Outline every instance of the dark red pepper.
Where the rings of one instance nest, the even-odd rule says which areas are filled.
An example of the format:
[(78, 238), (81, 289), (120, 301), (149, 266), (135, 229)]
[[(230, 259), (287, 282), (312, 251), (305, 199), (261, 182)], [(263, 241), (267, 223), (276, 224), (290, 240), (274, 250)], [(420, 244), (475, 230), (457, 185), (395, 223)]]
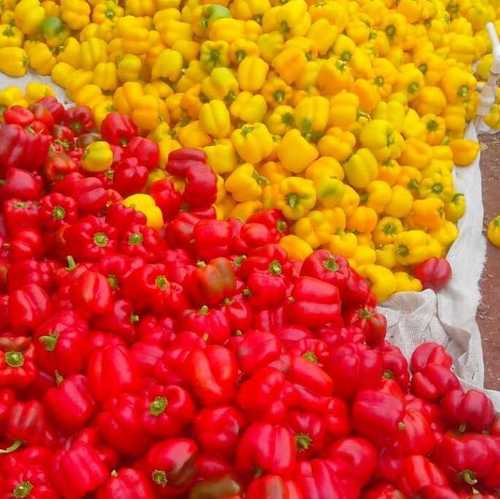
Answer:
[(17, 105), (13, 105), (3, 112), (3, 117), (5, 124), (15, 124), (20, 126), (24, 128), (31, 124), (34, 119), (33, 113), (28, 109), (24, 107)]
[(348, 312), (346, 316), (346, 323), (351, 326), (359, 327), (364, 335), (367, 344), (373, 347), (380, 346), (383, 342), (385, 338), (387, 327), (387, 321), (384, 315), (378, 312), (373, 307), (361, 307), (363, 308), (354, 309)]
[(410, 365), (412, 373), (416, 373), (424, 369), (427, 365), (432, 364), (440, 365), (447, 368), (452, 368), (453, 360), (449, 353), (444, 348), (444, 347), (434, 342), (426, 342), (419, 345), (414, 351), (411, 357)]
[(297, 484), (291, 480), (285, 480), (278, 475), (266, 475), (252, 481), (246, 492), (246, 499), (303, 499), (303, 495), (299, 490)]
[(69, 174), (74, 173), (78, 171), (78, 163), (70, 156), (63, 151), (57, 151), (55, 152), (50, 152), (44, 164), (43, 173), (48, 180), (54, 182), (59, 181)]
[(276, 259), (269, 264), (267, 271), (256, 270), (250, 273), (247, 280), (247, 290), (242, 293), (249, 296), (249, 302), (252, 308), (259, 310), (270, 308), (274, 308), (282, 305), (286, 297), (287, 285), (281, 264)]
[(92, 116), (92, 112), (90, 108), (86, 106), (76, 106), (68, 109), (66, 111), (64, 119), (64, 123), (77, 135), (80, 135), (91, 131), (95, 126), (95, 124)]
[(447, 285), (452, 276), (452, 268), (448, 261), (444, 258), (438, 258), (434, 257), (419, 264), (413, 269), (413, 275), (422, 282), (424, 289), (433, 289), (434, 291), (438, 291)]
[(40, 199), (42, 192), (42, 179), (38, 174), (23, 170), (22, 168), (10, 167), (5, 171), (5, 177), (0, 183), (0, 200), (12, 198), (17, 198), (21, 200), (32, 200), (37, 201)]
[(109, 311), (112, 305), (112, 289), (107, 279), (102, 273), (91, 271), (86, 271), (74, 281), (71, 288), (72, 300), (76, 308), (81, 315), (87, 318), (105, 313)]

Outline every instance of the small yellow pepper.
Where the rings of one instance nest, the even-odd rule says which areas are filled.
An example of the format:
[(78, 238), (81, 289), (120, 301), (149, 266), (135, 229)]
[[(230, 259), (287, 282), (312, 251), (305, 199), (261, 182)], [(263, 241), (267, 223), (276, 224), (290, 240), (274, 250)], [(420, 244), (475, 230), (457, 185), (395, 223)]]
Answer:
[(451, 105), (447, 106), (444, 112), (444, 117), (447, 130), (462, 135), (465, 129), (466, 123), (466, 113), (464, 107), (460, 105)]
[(183, 147), (194, 148), (202, 148), (210, 144), (212, 141), (211, 137), (204, 130), (199, 120), (195, 120), (188, 123), (189, 124), (180, 123), (176, 129), (177, 137)]
[(314, 96), (310, 97), (306, 97), (299, 102), (295, 109), (294, 115), (295, 125), (306, 139), (312, 141), (317, 140), (325, 129), (329, 120), (330, 103), (325, 97), (319, 96)]
[(453, 222), (449, 221), (444, 221), (443, 225), (440, 228), (430, 232), (431, 236), (438, 241), (445, 250), (457, 239), (458, 235), (458, 228)]
[(430, 145), (421, 140), (411, 137), (405, 141), (405, 145), (399, 159), (400, 162), (405, 165), (409, 165), (423, 170), (429, 163), (432, 157), (432, 149)]
[(259, 163), (270, 155), (274, 148), (273, 138), (267, 128), (263, 123), (255, 123), (251, 125), (245, 125), (241, 128), (234, 130), (231, 135), (231, 139), (236, 150), (240, 157), (245, 161), (249, 163), (255, 164)]
[(93, 82), (103, 90), (109, 92), (114, 91), (118, 85), (117, 78), (117, 71), (115, 63), (111, 62), (99, 62), (94, 69), (94, 77)]
[(109, 144), (103, 141), (96, 141), (86, 147), (82, 160), (82, 166), (84, 170), (91, 172), (99, 172), (106, 171), (111, 165), (113, 161), (113, 153)]
[(342, 232), (332, 235), (329, 242), (329, 250), (334, 254), (346, 257), (347, 258), (352, 258), (355, 254), (358, 242), (357, 241), (356, 235), (350, 232)]
[(29, 58), (26, 52), (23, 48), (17, 47), (4, 47), (0, 49), (0, 71), (11, 77), (19, 77), (24, 76), (27, 72)]
[(276, 207), (282, 211), (286, 218), (293, 220), (297, 220), (305, 216), (316, 204), (316, 193), (314, 183), (310, 180), (299, 177), (287, 177), (280, 182), (278, 196), (276, 200)]
[(237, 156), (233, 145), (231, 141), (227, 139), (224, 139), (212, 145), (206, 146), (204, 150), (207, 156), (207, 162), (209, 165), (216, 173), (221, 174), (229, 173), (235, 169), (237, 165)]
[(399, 233), (396, 237), (394, 242), (396, 249), (396, 257), (398, 264), (407, 266), (417, 264), (427, 260), (432, 257), (440, 257), (442, 252), (442, 246), (432, 236), (421, 230), (410, 230)]
[(381, 180), (374, 180), (368, 185), (366, 189), (367, 193), (366, 206), (367, 206), (373, 209), (379, 214), (384, 212), (386, 206), (391, 202), (392, 198), (392, 192), (391, 188), (389, 184)]
[(293, 233), (305, 241), (314, 249), (328, 242), (330, 238), (332, 230), (332, 227), (326, 215), (322, 211), (316, 210), (308, 212), (307, 216), (301, 218), (293, 225)]
[[(244, 91), (239, 93), (230, 107), (231, 115), (236, 118), (246, 123), (253, 123), (260, 122), (263, 120), (267, 110), (267, 105), (263, 95), (252, 95), (250, 92)], [(268, 129), (270, 125), (266, 122)], [(270, 129), (272, 133), (274, 132)]]
[(16, 27), (9, 24), (2, 24), (0, 27), (0, 48), (7, 47), (21, 47), (23, 44), (24, 36), (21, 30)]
[(321, 154), (321, 155), (333, 157), (338, 161), (342, 162), (348, 159), (352, 155), (356, 140), (355, 136), (351, 132), (346, 131), (339, 127), (333, 127), (327, 130), (326, 134), (322, 137), (318, 143), (318, 148)]
[(181, 148), (181, 144), (177, 140), (170, 138), (162, 138), (158, 143), (159, 148), (160, 152), (160, 161), (159, 163), (161, 168), (165, 168), (170, 152)]
[(446, 218), (453, 222), (457, 222), (464, 215), (466, 207), (466, 203), (465, 196), (461, 193), (455, 193), (446, 205), (445, 210)]
[(105, 41), (98, 38), (91, 38), (82, 42), (80, 46), (80, 66), (82, 69), (93, 70), (98, 63), (107, 61), (107, 45)]
[(54, 96), (54, 93), (50, 85), (34, 81), (27, 84), (25, 92), (25, 95), (29, 102), (30, 103), (36, 102), (47, 96)]
[(395, 250), (395, 244), (387, 244), (380, 247), (375, 250), (376, 258), (376, 264), (390, 269), (394, 268), (397, 264)]
[(396, 280), (396, 288), (395, 292), (420, 292), (423, 288), (421, 281), (408, 273), (403, 271), (393, 273)]
[(314, 181), (316, 188), (318, 201), (324, 208), (333, 208), (341, 206), (346, 189), (345, 184), (337, 178), (328, 176), (315, 177)]
[(403, 127), (407, 109), (402, 103), (397, 100), (392, 99), (387, 102), (383, 101), (379, 102), (376, 107), (373, 114), (373, 118), (388, 121), (396, 130), (401, 131)]
[(356, 188), (365, 188), (378, 176), (378, 166), (377, 161), (370, 149), (364, 148), (360, 148), (355, 152), (345, 164), (344, 166), (346, 177), (350, 185)]
[(303, 51), (295, 47), (286, 47), (273, 58), (272, 63), (273, 68), (286, 83), (290, 85), (298, 79), (306, 68), (307, 60)]
[(415, 200), (413, 204), (412, 209), (409, 215), (409, 223), (414, 227), (426, 230), (435, 230), (440, 228), (443, 224), (445, 220), (444, 217), (444, 202), (438, 198), (427, 198), (429, 199)]
[(92, 22), (100, 24), (106, 21), (111, 21), (115, 19), (124, 15), (124, 10), (118, 4), (111, 0), (107, 0), (101, 2), (94, 6), (92, 13)]
[(487, 237), (490, 243), (495, 246), (500, 248), (500, 215), (495, 217), (488, 223), (487, 230)]
[(73, 37), (68, 37), (65, 41), (62, 47), (62, 50), (58, 52), (57, 57), (57, 61), (69, 64), (75, 68), (79, 67), (80, 63), (80, 43), (77, 39)]
[(234, 74), (230, 69), (222, 67), (217, 67), (212, 70), (209, 76), (203, 79), (201, 88), (204, 95), (210, 99), (222, 99), (229, 103), (233, 101), (239, 89), (238, 82)]
[(377, 256), (376, 254), (376, 250), (369, 245), (367, 241), (361, 240), (358, 234), (358, 244), (355, 251), (353, 256), (349, 259), (349, 263), (356, 271), (362, 266), (375, 264)]
[(142, 61), (139, 56), (132, 54), (125, 54), (117, 63), (117, 75), (120, 81), (123, 82), (132, 81), (130, 82), (139, 81), (142, 69)]
[(281, 238), (279, 244), (286, 252), (289, 258), (293, 260), (302, 261), (304, 260), (313, 253), (312, 247), (305, 241), (299, 237), (293, 234), (289, 234)]
[(122, 202), (125, 206), (133, 208), (146, 216), (148, 226), (154, 229), (158, 230), (162, 228), (164, 224), (163, 217), (161, 210), (156, 204), (153, 197), (147, 194), (134, 194), (124, 199)]
[(315, 146), (308, 142), (296, 128), (287, 132), (281, 141), (278, 145), (276, 150), (278, 157), (285, 168), (295, 174), (300, 173), (306, 169), (319, 155), (318, 151)]
[(42, 75), (49, 75), (56, 63), (56, 60), (48, 46), (41, 42), (30, 42), (25, 43), (26, 52), (29, 60), (29, 65), (33, 70)]
[(330, 99), (330, 116), (329, 125), (347, 128), (351, 127), (358, 119), (360, 111), (359, 110), (359, 99), (357, 95), (351, 92), (342, 91)]
[(453, 160), (456, 166), (469, 166), (476, 158), (479, 152), (480, 147), (478, 142), (467, 139), (455, 139), (450, 142), (450, 146), (453, 154)]
[(204, 70), (208, 72), (212, 71), (216, 67), (227, 67), (229, 64), (229, 44), (225, 41), (213, 41), (207, 40), (202, 43), (200, 49), (200, 61)]
[(344, 180), (344, 171), (340, 163), (336, 159), (327, 156), (323, 156), (318, 159), (312, 163), (305, 171), (304, 176), (314, 181), (318, 180), (322, 178), (336, 178), (340, 180)]
[(232, 197), (238, 202), (252, 201), (258, 199), (262, 196), (263, 188), (268, 182), (266, 178), (258, 174), (253, 165), (249, 163), (246, 163), (233, 170), (226, 180), (224, 186), (227, 192), (231, 193)]
[(261, 58), (257, 56), (249, 56), (244, 58), (238, 67), (238, 81), (241, 89), (251, 92), (256, 92), (261, 89), (266, 79), (269, 68), (269, 65)]
[(348, 65), (340, 59), (331, 58), (324, 61), (320, 68), (317, 79), (317, 85), (322, 94), (329, 95), (335, 95), (343, 90), (349, 90), (354, 82), (354, 79), (351, 71)]
[(283, 136), (288, 131), (293, 127), (295, 123), (294, 121), (293, 108), (287, 105), (279, 105), (270, 113), (266, 121), (266, 124), (271, 133)]
[(258, 201), (249, 201), (245, 202), (236, 204), (229, 214), (229, 217), (238, 219), (244, 222), (251, 216), (255, 213), (262, 210), (263, 206), (262, 202)]
[(346, 229), (346, 214), (341, 207), (336, 207), (331, 209), (325, 209), (321, 210), (326, 217), (330, 225), (331, 229), (331, 234), (337, 233)]
[(407, 216), (410, 212), (412, 208), (414, 200), (412, 193), (406, 188), (400, 185), (395, 185), (392, 190), (392, 196), (391, 200), (385, 207), (385, 213), (390, 216), (400, 218)]
[(435, 172), (430, 175), (425, 177), (420, 184), (419, 189), (420, 196), (424, 198), (436, 197), (441, 199), (446, 202), (452, 198), (453, 194), (453, 180), (451, 174), (447, 172), (443, 173)]
[[(14, 13), (14, 19), (17, 27), (26, 35), (34, 35), (38, 30), (45, 17), (45, 11), (38, 0), (22, 0), (15, 6)], [(69, 0), (63, 0), (63, 6), (65, 1)]]
[(422, 117), (422, 123), (424, 124), (426, 131), (425, 141), (431, 145), (438, 145), (442, 143), (444, 139), (446, 132), (446, 124), (444, 118), (437, 116), (434, 114), (427, 114)]
[(61, 0), (61, 6), (62, 18), (67, 25), (73, 30), (80, 30), (90, 23), (90, 14), (91, 10), (89, 4), (84, 0)]
[(400, 156), (404, 142), (401, 136), (388, 121), (375, 119), (368, 122), (361, 128), (360, 139), (362, 145), (370, 150), (379, 161), (384, 161), (388, 159), (394, 159)]
[(393, 273), (388, 269), (379, 265), (372, 264), (370, 265), (364, 265), (358, 268), (359, 273), (371, 283), (371, 291), (376, 295), (378, 302), (383, 302), (393, 294), (396, 290), (396, 280)]
[(231, 122), (230, 115), (225, 103), (221, 100), (215, 99), (202, 105), (201, 107), (199, 116), (201, 125), (205, 131), (213, 137), (218, 138), (223, 138), (229, 136), (231, 129)]
[(347, 218), (347, 229), (360, 233), (364, 234), (373, 232), (376, 226), (378, 221), (378, 217), (376, 211), (366, 206), (358, 206)]
[(387, 245), (393, 243), (397, 235), (403, 231), (403, 225), (400, 219), (394, 217), (386, 216), (379, 220), (376, 227), (374, 232), (373, 237), (374, 242), (378, 245)]
[(379, 165), (379, 170), (378, 179), (386, 182), (392, 186), (396, 183), (398, 179), (401, 174), (402, 169), (400, 165), (397, 161), (393, 160), (388, 160)]
[(473, 74), (468, 71), (457, 66), (452, 66), (445, 72), (441, 81), (441, 86), (446, 96), (448, 103), (452, 104), (464, 102), (469, 99), (471, 95), (475, 90), (477, 82)]
[(168, 80), (175, 83), (180, 77), (183, 65), (183, 58), (180, 52), (170, 49), (163, 49), (156, 59), (152, 68), (152, 75), (153, 79), (160, 78)]
[(415, 107), (420, 115), (431, 114), (440, 115), (446, 107), (446, 97), (443, 92), (442, 89), (436, 86), (424, 86), (420, 92), (415, 102)]

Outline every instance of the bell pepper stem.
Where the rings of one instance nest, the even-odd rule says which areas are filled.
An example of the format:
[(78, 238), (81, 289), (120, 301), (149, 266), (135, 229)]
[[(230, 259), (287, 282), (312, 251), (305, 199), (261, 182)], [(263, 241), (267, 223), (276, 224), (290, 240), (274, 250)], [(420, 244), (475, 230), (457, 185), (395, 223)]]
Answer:
[(4, 449), (0, 449), (0, 454), (8, 454), (16, 451), (23, 445), (23, 441), (21, 440), (16, 440), (8, 447)]

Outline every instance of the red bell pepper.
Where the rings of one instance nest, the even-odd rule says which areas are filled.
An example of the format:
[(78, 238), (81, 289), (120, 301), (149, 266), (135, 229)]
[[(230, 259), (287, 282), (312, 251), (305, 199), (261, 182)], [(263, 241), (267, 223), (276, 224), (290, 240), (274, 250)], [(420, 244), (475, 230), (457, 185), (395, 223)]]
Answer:
[(154, 437), (163, 437), (175, 436), (181, 433), (183, 428), (194, 418), (194, 404), (189, 393), (179, 386), (173, 385), (168, 386), (158, 385), (154, 385), (148, 388), (142, 399), (142, 406), (141, 410), (142, 424), (146, 432)]
[(303, 499), (304, 497), (295, 482), (291, 480), (285, 480), (278, 475), (267, 475), (256, 479), (251, 482), (246, 492), (246, 499)]
[(102, 463), (109, 469), (115, 469), (118, 463), (118, 454), (116, 450), (104, 443), (97, 430), (94, 425), (93, 427), (88, 427), (78, 433), (74, 434), (71, 438), (66, 441), (64, 446), (67, 450), (76, 445), (82, 445), (90, 447), (93, 449)]
[(294, 471), (296, 464), (297, 449), (295, 440), (292, 434), (285, 426), (277, 425), (261, 422), (254, 422), (248, 426), (242, 436), (238, 445), (236, 456), (236, 467), (242, 473), (254, 477), (264, 473), (277, 474), (283, 477), (289, 477)]
[(141, 162), (149, 171), (157, 167), (159, 163), (159, 149), (158, 144), (147, 138), (136, 136), (130, 140), (124, 150), (124, 158), (135, 158)]
[(30, 110), (33, 114), (35, 122), (41, 122), (45, 126), (48, 133), (50, 133), (55, 123), (55, 119), (51, 112), (46, 105), (37, 103), (36, 102), (30, 105)]
[(129, 117), (115, 112), (111, 112), (106, 116), (101, 125), (101, 134), (106, 141), (112, 144), (123, 146), (127, 145), (130, 140), (138, 134), (137, 127)]
[(131, 468), (121, 468), (111, 472), (111, 475), (103, 486), (97, 491), (96, 498), (99, 499), (154, 499), (155, 497), (152, 485), (142, 471)]
[(68, 151), (74, 148), (75, 144), (75, 135), (73, 131), (69, 127), (62, 125), (56, 124), (53, 128), (52, 134), (54, 138), (54, 141), (51, 147), (58, 145), (62, 151)]
[(460, 389), (454, 389), (445, 394), (440, 404), (443, 412), (444, 419), (449, 425), (462, 432), (467, 431), (483, 432), (489, 430), (494, 421), (495, 415), (494, 407), (490, 399), (483, 393), (476, 390), (470, 390), (466, 392)]
[(368, 348), (362, 344), (349, 343), (332, 348), (330, 358), (326, 366), (326, 370), (331, 376), (334, 381), (333, 393), (344, 398), (352, 398), (358, 391), (371, 388), (376, 388), (381, 380), (383, 372), (383, 357), (380, 352)]
[(167, 225), (165, 231), (166, 240), (170, 247), (175, 248), (181, 248), (192, 251), (194, 243), (194, 229), (200, 220), (199, 218), (191, 213), (183, 212), (175, 216)]
[(5, 177), (0, 184), (0, 200), (3, 200), (11, 198), (17, 198), (21, 200), (33, 200), (38, 201), (42, 194), (42, 179), (38, 174), (23, 170), (22, 168), (10, 167), (5, 171)]
[(448, 261), (444, 258), (438, 258), (434, 257), (419, 264), (413, 269), (413, 275), (422, 282), (424, 289), (433, 289), (434, 291), (438, 291), (447, 285), (452, 276), (452, 268)]
[(79, 210), (83, 213), (88, 214), (94, 214), (100, 212), (105, 206), (108, 199), (108, 195), (102, 181), (96, 177), (82, 177), (80, 173), (70, 173), (54, 185), (54, 190), (73, 198), (76, 202)]
[(9, 289), (14, 290), (22, 287), (30, 283), (39, 285), (41, 287), (45, 290), (51, 289), (54, 284), (55, 275), (54, 274), (55, 271), (53, 262), (49, 261), (40, 261), (31, 259), (11, 263), (8, 273), (8, 283)]
[(106, 276), (111, 287), (114, 291), (118, 291), (124, 286), (126, 278), (134, 271), (144, 266), (144, 260), (141, 258), (132, 258), (128, 256), (116, 254), (117, 255), (109, 255), (96, 262), (95, 269)]
[(93, 323), (98, 329), (118, 335), (126, 341), (130, 343), (136, 339), (136, 325), (140, 320), (140, 316), (134, 313), (132, 306), (127, 300), (119, 299), (114, 301), (109, 309), (101, 315), (93, 319)]
[(194, 465), (197, 471), (197, 479), (201, 480), (200, 484), (207, 481), (215, 481), (222, 480), (226, 477), (230, 476), (234, 472), (232, 464), (231, 464), (223, 458), (214, 456), (210, 454), (197, 454)]
[(157, 496), (162, 497), (182, 496), (190, 489), (195, 478), (196, 470), (194, 463), (198, 450), (196, 443), (192, 440), (187, 438), (173, 438), (160, 441), (151, 447), (147, 453), (144, 462), (144, 467), (147, 475), (150, 479)]
[(25, 201), (14, 198), (12, 198), (4, 202), (3, 211), (4, 220), (8, 230), (11, 235), (22, 229), (36, 229), (39, 225), (39, 203), (32, 201)]
[(244, 426), (245, 420), (241, 412), (232, 406), (220, 406), (222, 407), (202, 409), (196, 416), (194, 420), (194, 432), (196, 439), (207, 453), (214, 455), (228, 456), (232, 455), (239, 441), (240, 435)]
[(2, 335), (0, 338), (0, 387), (8, 387), (16, 389), (22, 389), (28, 387), (35, 379), (37, 370), (35, 365), (34, 352), (34, 347), (30, 338), (19, 336), (15, 337)]
[(358, 274), (355, 270), (351, 268), (349, 274), (346, 284), (343, 297), (345, 302), (352, 305), (365, 306), (374, 306), (376, 303), (376, 297), (371, 293), (370, 288), (366, 280)]
[(34, 120), (34, 116), (32, 112), (28, 109), (24, 107), (17, 105), (13, 105), (4, 111), (3, 116), (4, 122), (7, 124), (13, 124), (18, 125), (24, 128), (31, 124)]
[(348, 404), (342, 399), (334, 397), (330, 397), (327, 405), (326, 412), (323, 416), (327, 433), (331, 438), (336, 439), (343, 438), (350, 434), (351, 428)]
[(326, 423), (322, 415), (311, 412), (291, 410), (287, 416), (285, 425), (294, 437), (297, 449), (297, 456), (301, 459), (307, 459), (320, 454), (323, 450), (327, 439)]
[(44, 405), (52, 419), (63, 429), (69, 431), (75, 431), (83, 428), (93, 415), (95, 408), (95, 403), (90, 393), (86, 377), (82, 375), (73, 375), (65, 379), (61, 378), (60, 383), (57, 387), (49, 389), (44, 396)]
[(152, 378), (155, 376), (155, 371), (164, 354), (164, 348), (158, 344), (145, 341), (135, 341), (131, 347), (130, 352), (133, 360), (140, 374), (145, 377)]
[(259, 310), (270, 308), (274, 308), (282, 305), (286, 297), (287, 286), (281, 264), (277, 261), (272, 261), (269, 265), (267, 270), (263, 271), (257, 270), (251, 272), (247, 279), (247, 289), (242, 293), (246, 296), (249, 296), (249, 302), (252, 308)]
[(350, 270), (347, 260), (343, 257), (339, 256), (335, 256), (327, 250), (317, 250), (308, 257), (304, 262), (301, 271), (302, 275), (316, 278), (336, 286), (341, 290), (344, 290), (348, 279)]
[(91, 446), (81, 443), (76, 443), (67, 450), (60, 450), (56, 455), (52, 463), (51, 478), (57, 490), (62, 497), (75, 498), (81, 498), (97, 490), (100, 486), (104, 484), (108, 475), (108, 471), (100, 458), (98, 453)]
[(138, 387), (139, 381), (137, 370), (129, 351), (125, 347), (118, 345), (109, 345), (92, 353), (87, 366), (87, 373), (90, 390), (94, 397), (98, 402), (102, 402), (110, 398), (112, 398), (125, 391), (132, 391)]
[(390, 444), (394, 441), (399, 430), (399, 424), (402, 420), (404, 416), (404, 401), (393, 395), (377, 390), (364, 390), (357, 393), (352, 409), (352, 416), (353, 428), (361, 435), (367, 438), (371, 441), (379, 445)]
[(203, 260), (210, 260), (219, 257), (229, 256), (232, 240), (232, 235), (228, 221), (210, 220), (200, 220), (194, 227), (193, 234), (194, 246), (197, 256)]
[(62, 225), (75, 223), (77, 219), (77, 206), (74, 199), (57, 192), (54, 192), (43, 197), (40, 201), (40, 205), (39, 216), (41, 225), (46, 229), (55, 231), (63, 226)]
[(403, 493), (393, 485), (388, 483), (379, 483), (363, 493), (363, 499), (406, 499)]
[(291, 320), (296, 324), (303, 325), (309, 327), (318, 327), (327, 324), (341, 325), (342, 323), (340, 299), (338, 289), (336, 286), (312, 277), (303, 276), (299, 278), (295, 283), (292, 294), (293, 301), (288, 306), (288, 314)]
[(10, 244), (10, 251), (12, 259), (17, 260), (33, 258), (39, 258), (44, 254), (45, 250), (41, 232), (37, 229), (23, 229), (16, 232), (12, 238)]
[(90, 108), (86, 106), (74, 106), (66, 110), (66, 115), (64, 118), (64, 124), (68, 126), (76, 135), (80, 135), (91, 131), (95, 126), (94, 121), (92, 116), (92, 112)]
[(410, 496), (414, 496), (424, 492), (426, 488), (433, 486), (446, 487), (448, 483), (444, 474), (435, 464), (425, 457), (421, 455), (415, 455), (403, 459), (401, 471), (398, 481), (399, 488), (406, 494)]
[(238, 232), (238, 236), (234, 235), (233, 247), (235, 251), (243, 253), (247, 252), (249, 248), (255, 248), (276, 242), (276, 238), (273, 236), (273, 232), (265, 225), (260, 223), (250, 223), (249, 222), (242, 224)]
[(111, 175), (110, 180), (111, 180), (110, 185), (124, 197), (142, 191), (146, 185), (149, 171), (147, 167), (137, 158), (133, 157), (122, 159), (122, 160), (114, 166), (114, 169), (107, 172), (103, 175)]
[(149, 438), (145, 435), (142, 416), (142, 400), (137, 396), (125, 393), (123, 393), (118, 396), (107, 400), (96, 419), (96, 425), (101, 436), (106, 442), (120, 453), (129, 456), (137, 456), (143, 453), (147, 448), (150, 443)]
[(11, 469), (7, 475), (5, 481), (0, 484), (0, 495), (4, 497), (22, 498), (23, 497), (51, 499), (57, 499), (58, 495), (52, 485), (49, 478), (47, 471), (43, 466), (37, 465), (20, 465)]
[(222, 310), (228, 321), (230, 328), (233, 333), (240, 332), (245, 333), (252, 325), (252, 321), (253, 317), (252, 310), (242, 295), (237, 295), (230, 298), (225, 298)]
[(80, 373), (84, 366), (84, 362), (87, 354), (88, 336), (88, 325), (72, 311), (62, 311), (54, 314), (41, 324), (37, 329), (34, 336), (34, 341), (37, 364), (43, 369), (49, 372), (58, 372), (63, 376)]
[(285, 325), (285, 307), (279, 307), (270, 310), (268, 309), (258, 311), (254, 311), (253, 327), (259, 330), (269, 332), (273, 332), (281, 328)]
[(157, 344), (163, 346), (170, 345), (176, 336), (174, 332), (174, 323), (171, 317), (165, 316), (159, 317), (151, 315), (142, 317), (137, 328), (140, 340), (154, 344)]
[(449, 353), (444, 348), (444, 347), (434, 342), (426, 342), (419, 345), (414, 351), (411, 357), (410, 365), (412, 373), (416, 373), (423, 370), (427, 365), (432, 364), (440, 365), (447, 368), (452, 368), (453, 360)]
[(48, 315), (50, 311), (50, 302), (49, 297), (42, 287), (36, 284), (28, 284), (9, 293), (9, 321), (12, 327), (19, 330), (32, 330), (42, 322)]
[(202, 261), (197, 262), (197, 267), (187, 278), (184, 282), (188, 295), (196, 305), (216, 305), (225, 299), (233, 295), (236, 290), (236, 279), (233, 268), (232, 262), (227, 258), (221, 257), (210, 261), (208, 264)]
[(54, 182), (59, 181), (65, 177), (65, 176), (78, 171), (78, 162), (74, 160), (71, 156), (62, 151), (58, 152), (54, 152), (50, 151), (48, 157), (43, 166), (43, 173), (48, 180)]
[(164, 179), (153, 182), (150, 187), (150, 193), (153, 197), (157, 206), (161, 209), (163, 216), (165, 220), (171, 220), (174, 216), (178, 214), (182, 201), (182, 195), (175, 188), (174, 183), (167, 179)]
[(276, 336), (270, 333), (255, 331), (250, 331), (243, 337), (236, 350), (239, 365), (243, 372), (250, 374), (266, 366), (271, 362), (278, 358), (281, 352), (281, 346)]
[(246, 223), (256, 223), (265, 225), (270, 230), (275, 242), (278, 242), (280, 238), (288, 233), (288, 223), (280, 210), (276, 209), (269, 209), (265, 210), (262, 210), (250, 216)]
[(397, 454), (403, 456), (415, 454), (429, 455), (435, 447), (436, 440), (430, 424), (423, 413), (415, 411), (406, 411), (402, 419), (398, 424), (398, 430), (393, 447)]
[(109, 206), (106, 211), (106, 221), (111, 225), (117, 228), (120, 234), (120, 235), (129, 230), (132, 226), (145, 225), (147, 221), (145, 216), (142, 212), (138, 211), (131, 207), (127, 207), (120, 203), (114, 203)]
[(367, 344), (374, 347), (379, 346), (382, 344), (385, 338), (387, 327), (387, 322), (385, 316), (377, 312), (373, 307), (364, 307), (350, 310), (346, 315), (346, 323), (352, 326), (356, 326), (360, 328), (365, 336), (365, 340)]
[(448, 368), (441, 365), (433, 364), (429, 364), (422, 370), (414, 374), (411, 383), (411, 389), (413, 394), (426, 400), (432, 401), (436, 401), (442, 397), (448, 392), (460, 387), (459, 381), (455, 374)]
[(382, 353), (383, 359), (384, 372), (383, 376), (387, 379), (395, 379), (404, 391), (406, 392), (409, 384), (409, 377), (408, 362), (399, 348), (389, 343), (385, 342), (383, 346), (379, 349)]
[(229, 338), (231, 332), (228, 320), (226, 316), (222, 310), (213, 308), (209, 308), (203, 305), (199, 310), (188, 309), (182, 314), (181, 325), (184, 330), (193, 331), (210, 343), (223, 344), (226, 339)]
[(141, 224), (142, 225), (131, 225), (127, 230), (122, 233), (118, 243), (118, 249), (119, 253), (135, 257), (140, 257), (149, 262), (154, 262), (159, 260), (163, 254), (165, 249), (165, 244), (158, 231)]
[(58, 99), (52, 96), (48, 96), (43, 98), (36, 103), (37, 105), (45, 107), (52, 115), (56, 123), (60, 123), (60, 122), (64, 121), (66, 114), (66, 110), (62, 104)]
[(304, 388), (312, 394), (326, 397), (332, 394), (333, 387), (333, 383), (332, 379), (326, 371), (316, 363), (315, 359), (306, 358), (302, 356), (292, 355), (285, 358), (284, 371), (288, 381), (296, 387), (298, 385)]
[(206, 156), (204, 152), (200, 150), (190, 149), (180, 149), (170, 153), (166, 167), (166, 170), (173, 175), (182, 177), (185, 183), (185, 188), (182, 196), (183, 202), (193, 209), (204, 209), (209, 207), (215, 202), (217, 194), (216, 177), (206, 162)]
[(84, 317), (88, 318), (97, 315), (103, 314), (109, 311), (112, 305), (112, 290), (106, 277), (102, 273), (91, 271), (86, 271), (76, 279), (72, 285), (71, 293), (73, 302), (77, 311)]
[(216, 345), (209, 345), (204, 349), (194, 349), (186, 359), (185, 372), (194, 393), (204, 406), (208, 407), (228, 403), (234, 396), (238, 369), (236, 359), (234, 355), (231, 351), (224, 347)]

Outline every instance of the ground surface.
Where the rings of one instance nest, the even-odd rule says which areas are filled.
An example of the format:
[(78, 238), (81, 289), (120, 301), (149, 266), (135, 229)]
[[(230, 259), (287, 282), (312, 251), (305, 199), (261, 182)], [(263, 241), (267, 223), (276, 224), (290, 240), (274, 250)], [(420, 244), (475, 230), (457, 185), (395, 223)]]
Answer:
[[(478, 321), (481, 333), (486, 367), (486, 387), (500, 390), (500, 250), (488, 244), (487, 253), (487, 259), (481, 282), (482, 302), (478, 310)], [(483, 199), (485, 207), (485, 224), (493, 217), (500, 214), (500, 134), (494, 136), (482, 136), (481, 141), (486, 147), (481, 154), (481, 166), (483, 185)]]

